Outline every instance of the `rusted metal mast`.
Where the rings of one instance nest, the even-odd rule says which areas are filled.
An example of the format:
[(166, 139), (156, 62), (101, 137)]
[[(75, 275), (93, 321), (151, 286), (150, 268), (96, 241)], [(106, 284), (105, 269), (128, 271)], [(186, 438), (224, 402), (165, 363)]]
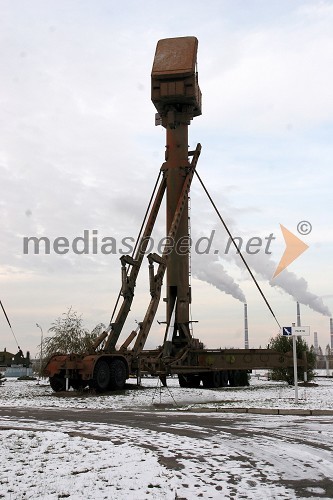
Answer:
[[(165, 162), (162, 168), (165, 172), (166, 182), (166, 225), (166, 234), (168, 234), (176, 211), (177, 205), (190, 164), (188, 159), (191, 154), (188, 149), (188, 127), (193, 117), (201, 114), (201, 96), (196, 68), (198, 40), (194, 37), (180, 37), (160, 40), (157, 45), (152, 71), (152, 100), (158, 112), (155, 122), (166, 128), (166, 145)], [(175, 326), (173, 334), (172, 344), (182, 346), (190, 341), (189, 319), (189, 307), (191, 300), (191, 294), (189, 280), (189, 261), (190, 249), (188, 219), (188, 201), (183, 210), (175, 240), (175, 244), (168, 259), (167, 268), (167, 304), (166, 321), (169, 325), (175, 307)]]

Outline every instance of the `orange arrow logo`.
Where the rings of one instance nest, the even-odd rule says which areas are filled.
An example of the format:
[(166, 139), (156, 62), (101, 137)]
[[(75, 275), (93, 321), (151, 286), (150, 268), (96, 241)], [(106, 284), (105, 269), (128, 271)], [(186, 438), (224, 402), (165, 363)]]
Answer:
[(305, 251), (310, 247), (302, 241), (282, 225), (280, 223), (280, 227), (286, 244), (286, 248), (278, 265), (273, 276), (273, 279), (281, 273), (288, 266)]

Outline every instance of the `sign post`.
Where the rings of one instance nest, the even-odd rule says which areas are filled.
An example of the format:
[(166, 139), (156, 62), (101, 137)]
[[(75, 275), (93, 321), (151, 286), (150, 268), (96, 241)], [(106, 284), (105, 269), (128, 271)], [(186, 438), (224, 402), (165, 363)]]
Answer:
[[(295, 404), (298, 404), (298, 385), (297, 362), (297, 351), (296, 336), (310, 336), (310, 326), (296, 326), (293, 322), (291, 327), (282, 327), (282, 336), (292, 336), (293, 342), (293, 360), (294, 376), (295, 398)], [(308, 381), (307, 380), (307, 373), (308, 372), (304, 371), (304, 382)]]
[[(295, 326), (293, 323), (292, 329), (292, 333), (293, 337), (300, 336), (309, 336), (310, 334), (310, 327), (308, 326), (299, 326), (301, 325)], [(307, 372), (308, 371), (304, 370), (304, 382), (307, 382)]]
[(295, 329), (295, 325), (293, 322), (292, 326), (292, 330), (293, 348), (293, 359), (294, 377), (295, 397), (295, 404), (298, 404), (298, 383), (297, 364), (297, 352), (296, 339), (296, 335), (293, 331), (294, 327)]

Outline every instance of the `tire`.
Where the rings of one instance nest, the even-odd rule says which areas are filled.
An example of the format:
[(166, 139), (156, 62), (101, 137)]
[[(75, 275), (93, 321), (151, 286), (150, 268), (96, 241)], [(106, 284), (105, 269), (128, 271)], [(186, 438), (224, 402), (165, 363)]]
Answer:
[(202, 378), (203, 382), (203, 386), (206, 388), (216, 388), (220, 387), (221, 383), (220, 372), (216, 371), (212, 372), (209, 372), (204, 374)]
[(240, 370), (236, 370), (234, 374), (234, 385), (235, 387), (239, 387), (243, 384), (241, 384), (242, 375), (241, 377), (241, 372)]
[(178, 374), (178, 378), (179, 384), (180, 387), (185, 388), (189, 387), (189, 385), (186, 377), (182, 374)]
[(179, 374), (178, 377), (180, 387), (191, 388), (198, 388), (200, 385), (201, 380), (200, 375), (196, 374), (186, 374), (188, 375)]
[(211, 388), (211, 378), (210, 373), (204, 373), (202, 376), (203, 387), (206, 388)]
[(110, 370), (110, 389), (115, 390), (122, 390), (125, 386), (126, 381), (127, 377), (127, 372), (126, 367), (124, 363), (121, 359), (115, 359), (111, 361)]
[(70, 379), (70, 383), (69, 385), (76, 391), (82, 390), (86, 387), (87, 383), (88, 382), (84, 381), (80, 378), (78, 379)]
[(200, 386), (201, 379), (199, 375), (193, 374), (191, 374), (187, 376), (188, 382), (188, 387), (195, 388), (199, 388)]
[(212, 383), (212, 387), (215, 388), (219, 388), (221, 385), (221, 381), (220, 372), (216, 371), (215, 371), (211, 373)]
[(228, 373), (229, 386), (231, 387), (235, 387), (235, 371), (233, 370), (229, 370)]
[(230, 370), (229, 373), (229, 385), (232, 387), (238, 387), (242, 385), (241, 382), (241, 371), (239, 370)]
[(66, 381), (64, 376), (59, 374), (58, 374), (49, 378), (50, 385), (53, 391), (56, 392), (65, 391), (66, 389)]
[(93, 378), (94, 386), (97, 392), (104, 392), (108, 390), (110, 385), (111, 375), (111, 371), (109, 363), (104, 359), (100, 359), (96, 364), (94, 369)]
[(242, 386), (249, 386), (249, 382), (248, 371), (246, 370), (240, 370), (240, 381), (239, 385)]
[(227, 387), (228, 385), (228, 379), (229, 381), (228, 375), (228, 371), (226, 370), (222, 370), (220, 373), (220, 382), (221, 380), (220, 386), (223, 387)]

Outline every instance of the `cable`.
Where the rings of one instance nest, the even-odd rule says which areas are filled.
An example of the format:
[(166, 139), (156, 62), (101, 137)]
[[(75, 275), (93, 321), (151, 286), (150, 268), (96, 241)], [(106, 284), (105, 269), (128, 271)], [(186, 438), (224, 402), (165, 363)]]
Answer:
[(147, 207), (145, 215), (139, 231), (135, 246), (132, 253), (132, 257), (134, 257), (135, 252), (137, 248), (139, 241), (141, 237), (142, 231), (144, 227), (148, 214), (149, 214), (151, 205), (153, 200), (155, 196), (155, 194), (158, 184), (161, 175), (161, 171), (159, 171), (159, 174), (155, 183), (153, 191), (149, 201), (148, 207)]
[[(141, 236), (147, 217), (149, 213), (152, 202), (154, 198), (155, 194), (161, 174), (160, 170), (153, 189), (153, 191), (148, 204), (139, 232), (134, 248), (132, 252), (132, 257), (133, 257), (136, 251), (138, 244), (140, 240)], [(114, 307), (110, 321), (110, 325), (111, 324), (117, 308), (121, 295), (121, 288), (120, 290)], [(127, 267), (127, 271), (128, 273), (129, 266)]]
[(266, 304), (268, 308), (275, 320), (279, 327), (282, 328), (265, 296), (258, 283), (252, 272), (245, 259), (237, 245), (231, 233), (221, 215), (204, 184), (201, 178), (195, 169), (195, 174), (196, 174), (204, 190), (208, 197), (218, 216), (220, 220), (228, 234), (230, 238), (242, 260), (253, 280), (255, 284)]
[[(191, 199), (189, 194), (188, 196), (188, 232), (189, 240), (191, 243)], [(192, 254), (190, 250), (189, 255), (189, 291), (191, 294), (192, 290), (192, 261), (191, 256)], [(190, 300), (189, 307), (189, 317), (190, 321), (189, 326), (189, 330), (192, 337), (194, 337), (193, 327), (193, 323), (191, 302)], [(191, 296), (190, 294), (190, 298), (191, 300)]]
[(20, 350), (19, 344), (18, 346), (18, 342), (12, 327), (8, 317), (1, 300), (0, 299), (0, 304), (5, 316), (9, 326), (13, 335), (17, 345)]

